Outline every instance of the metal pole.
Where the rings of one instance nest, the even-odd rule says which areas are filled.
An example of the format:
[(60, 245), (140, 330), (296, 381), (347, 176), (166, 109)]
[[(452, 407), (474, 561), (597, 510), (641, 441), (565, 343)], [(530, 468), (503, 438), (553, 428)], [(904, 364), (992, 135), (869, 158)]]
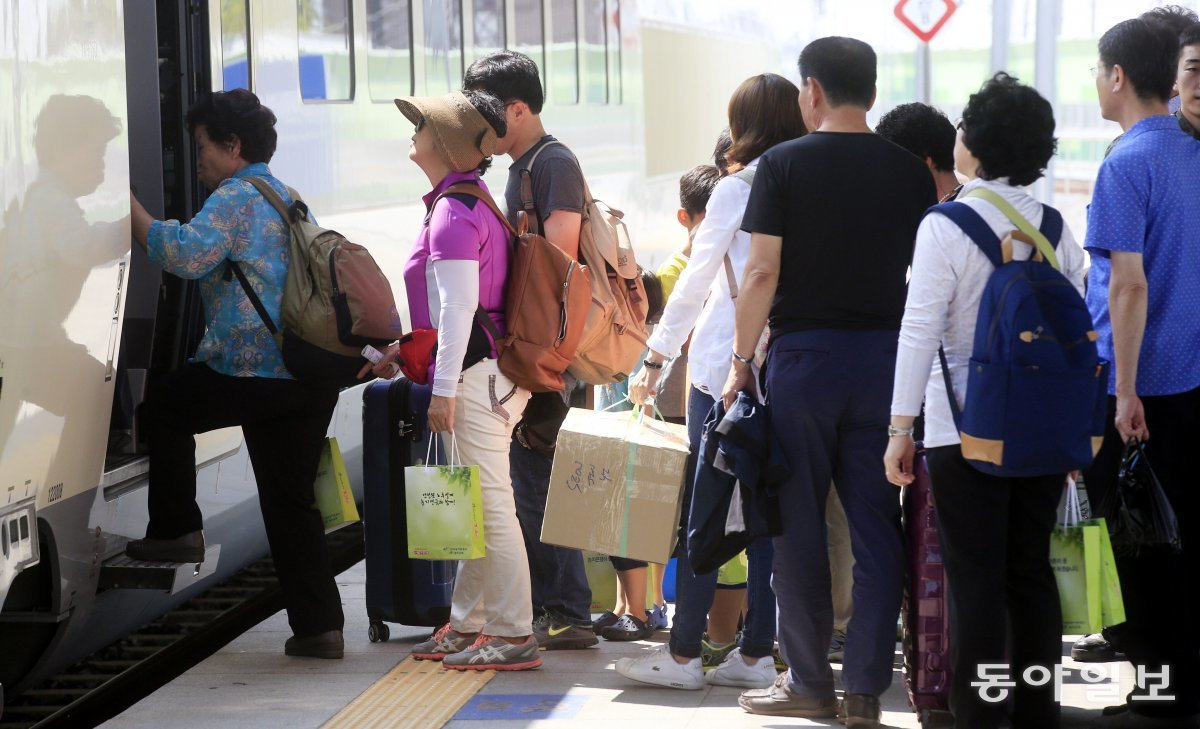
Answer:
[[(1053, 107), (1057, 108), (1057, 90), (1056, 86), (1057, 64), (1057, 43), (1061, 18), (1061, 0), (1037, 0), (1037, 6), (1035, 44), (1035, 86), (1041, 95), (1047, 99)], [(1035, 196), (1045, 203), (1052, 203), (1054, 195), (1055, 164), (1052, 158), (1044, 178), (1038, 182), (1035, 188)]]
[(924, 42), (919, 42), (915, 55), (915, 86), (917, 100), (926, 104), (930, 104), (932, 95), (931, 66), (931, 56), (929, 44)]
[(990, 75), (1007, 69), (1009, 58), (1010, 30), (1011, 24), (1011, 0), (992, 0), (992, 43), (990, 51)]

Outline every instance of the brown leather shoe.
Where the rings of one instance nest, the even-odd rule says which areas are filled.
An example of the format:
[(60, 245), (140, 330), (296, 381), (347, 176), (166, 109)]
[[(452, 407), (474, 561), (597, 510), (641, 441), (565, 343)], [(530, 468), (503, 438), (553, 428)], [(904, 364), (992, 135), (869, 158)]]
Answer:
[(800, 697), (788, 687), (788, 672), (782, 672), (777, 678), (772, 687), (761, 689), (753, 689), (745, 691), (739, 696), (738, 703), (746, 711), (753, 714), (805, 718), (828, 718), (837, 716), (838, 702), (835, 696), (817, 699)]
[(848, 693), (843, 700), (839, 714), (840, 721), (848, 727), (860, 727), (871, 728), (880, 727), (881, 707), (878, 698), (869, 694), (854, 694)]
[(342, 630), (332, 630), (315, 635), (301, 638), (294, 636), (285, 641), (285, 654), (291, 656), (330, 659), (342, 659), (344, 654), (344, 643)]
[(128, 541), (126, 548), (126, 555), (133, 559), (160, 562), (193, 563), (203, 563), (205, 548), (202, 530), (198, 530), (170, 539), (159, 539), (147, 538)]

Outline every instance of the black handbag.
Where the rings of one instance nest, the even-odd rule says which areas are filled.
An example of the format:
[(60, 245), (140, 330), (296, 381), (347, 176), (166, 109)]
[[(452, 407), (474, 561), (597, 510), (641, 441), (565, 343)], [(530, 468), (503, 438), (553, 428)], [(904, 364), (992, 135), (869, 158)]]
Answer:
[(1146, 456), (1144, 444), (1132, 441), (1125, 449), (1116, 487), (1103, 511), (1108, 517), (1108, 525), (1114, 554), (1118, 556), (1135, 556), (1147, 550), (1168, 549), (1177, 553), (1181, 550), (1180, 532), (1176, 515)]

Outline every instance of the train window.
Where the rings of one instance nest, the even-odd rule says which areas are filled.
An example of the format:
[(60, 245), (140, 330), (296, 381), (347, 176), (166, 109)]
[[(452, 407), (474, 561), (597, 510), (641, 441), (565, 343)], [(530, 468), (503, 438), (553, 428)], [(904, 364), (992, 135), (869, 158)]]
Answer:
[(222, 88), (227, 91), (238, 88), (250, 89), (250, 55), (248, 25), (248, 0), (222, 0), (220, 13), (221, 27), (222, 73)]
[(474, 36), (473, 57), (477, 59), (506, 47), (506, 28), (505, 5), (504, 0), (472, 0), (472, 24)]
[(425, 0), (424, 6), (425, 70), (425, 93), (430, 96), (447, 94), (460, 87), (463, 74), (462, 8), (461, 0)]
[(514, 36), (515, 45), (513, 49), (530, 57), (538, 66), (542, 73), (543, 83), (545, 83), (544, 30), (544, 21), (542, 0), (514, 0), (514, 15), (515, 19)]
[(552, 0), (551, 9), (551, 24), (552, 32), (549, 65), (549, 90), (551, 100), (558, 104), (576, 104), (579, 99), (579, 67), (575, 0)]
[(353, 99), (353, 70), (351, 44), (351, 20), (349, 0), (297, 0), (298, 16), (299, 77), (302, 98), (307, 101), (348, 100)]
[(584, 36), (581, 52), (584, 99), (587, 103), (603, 104), (608, 102), (608, 66), (606, 37), (607, 32), (605, 0), (584, 0)]
[(367, 0), (368, 47), (368, 83), (370, 96), (374, 100), (391, 102), (395, 97), (413, 95), (413, 84), (411, 4), (408, 0)]
[(616, 104), (622, 103), (622, 74), (620, 20), (620, 9), (619, 0), (606, 0), (607, 10), (606, 16), (608, 61), (609, 103)]

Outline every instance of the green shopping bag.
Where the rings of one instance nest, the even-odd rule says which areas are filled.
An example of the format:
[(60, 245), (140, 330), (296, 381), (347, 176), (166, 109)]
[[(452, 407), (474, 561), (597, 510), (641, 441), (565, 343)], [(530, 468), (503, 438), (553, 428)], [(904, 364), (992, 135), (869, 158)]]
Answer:
[(326, 532), (359, 521), (360, 517), (354, 499), (345, 465), (335, 437), (328, 437), (321, 453), (314, 485), (314, 494), (317, 506), (321, 513)]
[(1104, 625), (1101, 544), (1102, 533), (1107, 536), (1105, 528), (1095, 523), (1100, 520), (1081, 521), (1076, 487), (1072, 480), (1067, 480), (1064, 514), (1050, 537), (1050, 559), (1059, 591), (1064, 635), (1098, 633)]
[(1104, 518), (1081, 521), (1084, 526), (1096, 526), (1100, 536), (1100, 564), (1101, 570), (1100, 579), (1102, 622), (1104, 626), (1113, 626), (1125, 622), (1126, 618), (1121, 589), (1108, 528)]
[(408, 551), (411, 558), (431, 560), (458, 560), (482, 558), (485, 554), (482, 491), (478, 466), (461, 465), (455, 437), (451, 434), (450, 462), (456, 465), (428, 465), (438, 437), (432, 434), (425, 464), (404, 468)]

